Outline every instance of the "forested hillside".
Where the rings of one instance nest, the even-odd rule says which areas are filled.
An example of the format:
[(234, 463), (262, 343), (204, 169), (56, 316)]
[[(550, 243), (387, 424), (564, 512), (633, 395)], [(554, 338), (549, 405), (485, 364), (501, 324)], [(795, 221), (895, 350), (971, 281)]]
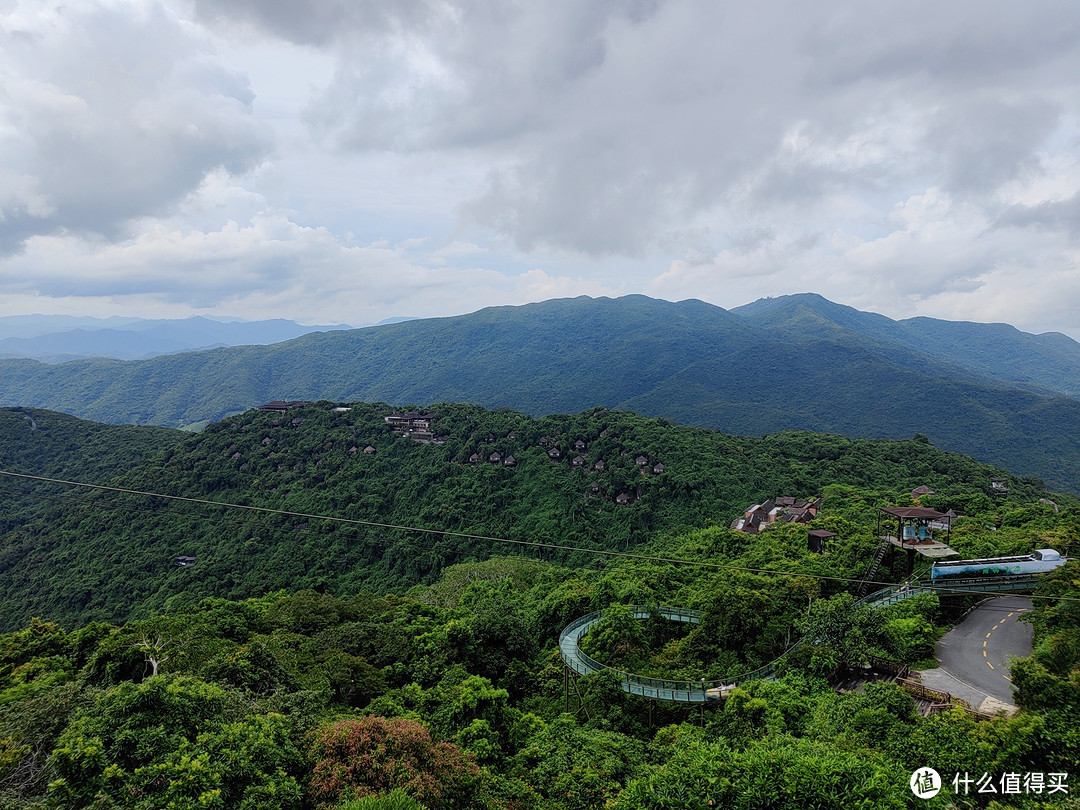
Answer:
[[(642, 498), (622, 511), (591, 501), (587, 512), (610, 518), (647, 506), (663, 475), (687, 463), (671, 454), (686, 442), (706, 445), (682, 479), (701, 487), (736, 459), (752, 480), (746, 486), (807, 486), (824, 500), (814, 526), (838, 533), (826, 556), (808, 552), (804, 526), (774, 526), (755, 537), (717, 525), (675, 529), (656, 516), (657, 530), (632, 546), (638, 557), (558, 563), (525, 555), (458, 563), (404, 595), (358, 590), (340, 580), (327, 592), (299, 589), (302, 563), (286, 590), (266, 593), (273, 567), (260, 563), (275, 528), (264, 519), (233, 518), (213, 527), (164, 503), (149, 509), (132, 501), (86, 502), (84, 531), (97, 553), (79, 560), (74, 542), (65, 549), (68, 574), (123, 565), (139, 537), (152, 546), (169, 521), (182, 523), (187, 537), (214, 536), (182, 584), (162, 578), (152, 584), (175, 594), (124, 623), (24, 620), (0, 638), (0, 805), (13, 808), (257, 808), (361, 810), (656, 810), (956, 807), (951, 784), (935, 800), (915, 800), (908, 786), (911, 772), (930, 763), (950, 781), (953, 772), (1066, 774), (1072, 792), (1080, 763), (1080, 650), (1075, 643), (1080, 576), (1074, 565), (1058, 571), (1039, 588), (1035, 655), (1013, 665), (1019, 714), (981, 721), (959, 707), (921, 718), (911, 696), (893, 684), (869, 683), (864, 691), (837, 695), (827, 678), (849, 666), (859, 670), (872, 654), (923, 667), (949, 620), (934, 597), (922, 597), (879, 611), (857, 607), (850, 593), (874, 544), (876, 506), (907, 502), (911, 481), (928, 482), (940, 493), (926, 502), (963, 511), (950, 540), (963, 554), (998, 553), (1050, 546), (1075, 555), (1080, 544), (1080, 509), (1037, 502), (1035, 483), (1012, 480), (1009, 498), (994, 501), (984, 493), (985, 467), (918, 442), (851, 442), (837, 437), (790, 434), (747, 443), (624, 414), (594, 413), (548, 420), (450, 407), (437, 424), (453, 437), (440, 447), (378, 433), (380, 407), (359, 405), (341, 415), (321, 405), (284, 415), (246, 414), (172, 449), (126, 481), (164, 484), (167, 469), (210, 480), (202, 495), (260, 502), (282, 487), (324, 509), (345, 478), (367, 492), (379, 478), (404, 490), (389, 508), (396, 512), (424, 493), (407, 472), (442, 454), (445, 471), (462, 452), (504, 446), (510, 429), (522, 438), (521, 467), (509, 471), (484, 463), (450, 472), (461, 509), (482, 508), (501, 487), (495, 475), (526, 473), (536, 437), (573, 441), (595, 428), (666, 458), (658, 480), (627, 469), (618, 474), (643, 483)], [(645, 673), (692, 679), (738, 674), (774, 658), (804, 633), (814, 640), (783, 660), (780, 679), (744, 683), (723, 703), (687, 708), (630, 697), (609, 674), (565, 683), (555, 641), (562, 626), (596, 608), (608, 613), (585, 643), (599, 660)], [(534, 469), (540, 519), (563, 503), (539, 482), (571, 481), (576, 501), (588, 477), (543, 454)], [(235, 578), (252, 592), (245, 599), (199, 598), (198, 580), (217, 575), (213, 554), (234, 547)], [(704, 611), (699, 626), (633, 621), (629, 604), (673, 604)], [(1071, 794), (1050, 795), (1047, 778), (1041, 792), (1016, 794), (993, 807), (1070, 807)], [(295, 556), (310, 555), (320, 531), (292, 524), (286, 544)], [(110, 547), (94, 539), (90, 517), (113, 516)], [(382, 477), (349, 465), (389, 463), (398, 473)], [(351, 441), (378, 442), (375, 456), (353, 457)], [(506, 501), (471, 525), (499, 525)], [(960, 806), (986, 807), (994, 797), (972, 791)], [(119, 515), (143, 530), (126, 537)], [(349, 458), (335, 475), (337, 451)], [(863, 486), (812, 483), (861, 480)], [(246, 474), (259, 486), (238, 487)], [(584, 515), (564, 521), (571, 532)], [(284, 552), (273, 565), (292, 565)]]
[[(393, 433), (384, 421), (390, 406), (358, 403), (345, 410), (323, 401), (282, 414), (253, 410), (213, 425), (120, 472), (115, 463), (123, 444), (111, 444), (102, 461), (117, 487), (278, 510), (286, 513), (247, 512), (194, 503), (0, 477), (4, 502), (21, 505), (7, 521), (0, 556), (0, 616), (8, 630), (36, 616), (74, 625), (91, 620), (120, 621), (211, 596), (242, 600), (279, 589), (351, 593), (366, 587), (380, 593), (435, 580), (446, 565), (510, 553), (582, 565), (603, 564), (589, 554), (544, 547), (549, 545), (627, 551), (678, 527), (725, 526), (749, 505), (783, 493), (807, 499), (836, 484), (882, 490), (897, 498), (924, 483), (940, 493), (977, 493), (988, 510), (991, 477), (1007, 477), (1012, 497), (1027, 502), (1045, 494), (1041, 484), (939, 449), (924, 440), (852, 440), (833, 435), (787, 432), (759, 438), (739, 437), (606, 409), (538, 418), (507, 410), (489, 411), (470, 405), (435, 405), (433, 431), (446, 441), (426, 444)], [(15, 472), (49, 475), (51, 448), (41, 445), (16, 412), (7, 416), (21, 429), (10, 434), (4, 456), (15, 461)], [(181, 555), (198, 559), (192, 568), (173, 564)], [(436, 533), (406, 532), (393, 526), (429, 529)], [(108, 476), (86, 474), (98, 484)]]
[(0, 360), (5, 385), (0, 404), (46, 407), (101, 421), (196, 428), (276, 398), (384, 401), (398, 404), (464, 401), (490, 408), (509, 407), (537, 416), (603, 405), (737, 434), (759, 435), (791, 428), (855, 436), (897, 438), (923, 432), (937, 445), (1028, 475), (1040, 476), (1056, 489), (1080, 492), (1080, 401), (1068, 397), (1080, 367), (1080, 345), (1062, 336), (1030, 336), (1005, 328), (897, 322), (840, 307), (813, 296), (767, 301), (740, 314), (696, 301), (672, 303), (630, 295), (616, 300), (583, 298), (487, 309), (461, 317), (412, 321), (362, 330), (311, 335), (281, 344), (188, 353), (135, 362), (87, 360), (51, 366), (31, 361)]
[(786, 333), (799, 340), (812, 336), (871, 347), (876, 344), (883, 351), (907, 349), (923, 360), (930, 358), (985, 377), (1038, 392), (1061, 394), (1076, 398), (1080, 393), (1080, 344), (1060, 333), (1027, 334), (1007, 324), (988, 324), (948, 321), (924, 317), (895, 321), (882, 315), (858, 311), (813, 294), (803, 294), (764, 299), (733, 309), (732, 313), (745, 317), (760, 326)]

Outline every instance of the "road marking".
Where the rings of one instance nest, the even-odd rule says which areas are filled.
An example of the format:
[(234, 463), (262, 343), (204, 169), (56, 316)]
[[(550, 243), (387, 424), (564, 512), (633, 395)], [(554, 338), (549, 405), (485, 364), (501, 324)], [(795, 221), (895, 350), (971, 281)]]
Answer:
[(987, 656), (987, 652), (984, 648), (982, 652), (982, 653), (985, 659)]
[(987, 641), (983, 640), (985, 641), (982, 643), (982, 645), (984, 648), (987, 646)]
[(998, 625), (994, 625), (991, 632), (994, 630), (999, 629), (997, 628), (1001, 625), (999, 623)]
[(1011, 613), (1008, 613), (1006, 618), (1011, 617), (1015, 614), (1013, 612), (1009, 612)]
[(988, 639), (992, 633), (988, 632), (985, 637)]
[(992, 670), (995, 669), (993, 665), (988, 661), (987, 660), (987, 664)]
[(1009, 676), (1005, 675), (1001, 676), (1012, 683), (1012, 679)]

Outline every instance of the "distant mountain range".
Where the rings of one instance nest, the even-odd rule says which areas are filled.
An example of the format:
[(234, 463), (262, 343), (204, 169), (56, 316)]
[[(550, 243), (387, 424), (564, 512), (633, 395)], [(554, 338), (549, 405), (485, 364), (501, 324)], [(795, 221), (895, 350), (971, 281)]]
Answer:
[(56, 315), (0, 316), (0, 357), (33, 359), (53, 363), (75, 359), (97, 357), (129, 360), (144, 359), (164, 354), (240, 345), (263, 345), (281, 342), (313, 332), (354, 328), (344, 324), (305, 326), (283, 319), (252, 321), (214, 319), (197, 316), (184, 319), (148, 319), (113, 317), (105, 319)]
[(359, 330), (312, 333), (275, 345), (225, 348), (134, 361), (80, 360), (51, 366), (28, 360), (0, 360), (0, 403), (53, 409), (104, 422), (196, 427), (273, 399), (381, 401), (403, 406), (460, 401), (491, 408), (510, 407), (536, 415), (578, 411), (601, 405), (748, 436), (798, 428), (857, 437), (909, 438), (919, 432), (938, 446), (1026, 475), (1041, 476), (1053, 489), (1080, 491), (1080, 344), (1060, 334), (1030, 335), (1008, 326), (919, 319), (895, 321), (806, 294), (766, 299), (729, 311), (695, 300), (672, 303), (643, 297), (563, 299), (517, 307), (497, 307), (458, 317), (417, 320)]

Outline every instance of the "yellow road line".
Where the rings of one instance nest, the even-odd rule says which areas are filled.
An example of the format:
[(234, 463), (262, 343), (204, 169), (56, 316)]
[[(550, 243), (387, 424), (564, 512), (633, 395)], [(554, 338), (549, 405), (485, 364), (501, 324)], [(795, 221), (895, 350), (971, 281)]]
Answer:
[(995, 669), (993, 665), (988, 661), (987, 660), (987, 664), (992, 670)]
[(988, 639), (992, 633), (988, 632), (985, 637)]
[(984, 658), (987, 657), (987, 653), (985, 649), (982, 652)]

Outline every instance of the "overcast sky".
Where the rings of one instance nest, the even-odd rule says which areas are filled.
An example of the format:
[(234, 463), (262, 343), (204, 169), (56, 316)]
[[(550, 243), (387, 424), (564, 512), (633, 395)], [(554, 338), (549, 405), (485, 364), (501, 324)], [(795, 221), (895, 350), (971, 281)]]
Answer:
[(1008, 322), (1028, 331), (1080, 334), (1080, 11), (1076, 2), (940, 0), (719, 3), (712, 0), (574, 0), (459, 2), (404, 0), (107, 0), (90, 2), (0, 0), (0, 315), (43, 313), (177, 317), (199, 314), (363, 324), (394, 316), (436, 316), (564, 296), (640, 293), (671, 300), (698, 298), (729, 309), (765, 296), (809, 292), (884, 315)]

